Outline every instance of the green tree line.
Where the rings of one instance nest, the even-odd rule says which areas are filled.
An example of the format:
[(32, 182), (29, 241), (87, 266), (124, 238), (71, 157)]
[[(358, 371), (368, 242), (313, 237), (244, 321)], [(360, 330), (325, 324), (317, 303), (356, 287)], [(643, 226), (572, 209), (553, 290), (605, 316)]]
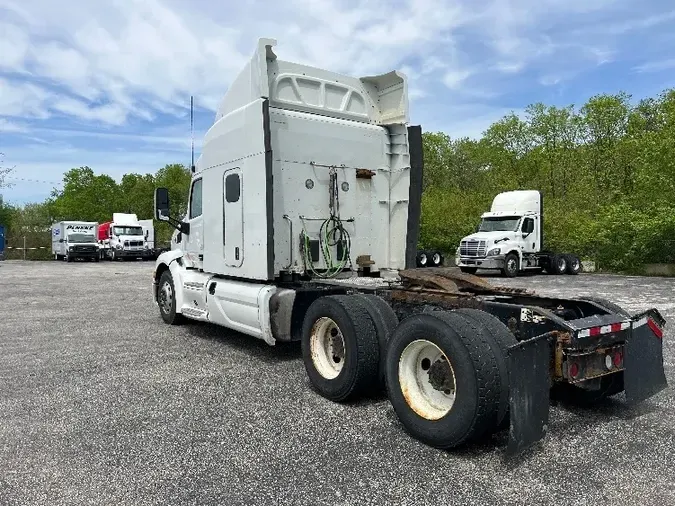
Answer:
[[(43, 202), (20, 206), (0, 205), (0, 223), (6, 226), (6, 244), (13, 248), (6, 251), (6, 258), (23, 258), (24, 251), (16, 248), (30, 247), (26, 252), (26, 259), (47, 259), (51, 253), (51, 242), (50, 228), (52, 223), (64, 220), (76, 220), (101, 222), (110, 221), (114, 212), (135, 213), (141, 219), (153, 218), (154, 187), (162, 186), (169, 189), (173, 216), (181, 216), (185, 213), (191, 176), (189, 169), (181, 164), (170, 164), (160, 169), (154, 174), (125, 174), (119, 183), (107, 174), (96, 175), (92, 169), (86, 166), (72, 169), (65, 173), (61, 190), (54, 189), (49, 197)], [(158, 245), (168, 245), (173, 230), (167, 223), (155, 221), (155, 240)], [(0, 177), (0, 188), (4, 183)]]
[(631, 97), (625, 93), (592, 96), (581, 108), (547, 106), (541, 103), (531, 104), (523, 117), (511, 114), (492, 124), (478, 141), (466, 138), (452, 139), (442, 133), (427, 133), (424, 138), (425, 167), (422, 209), (421, 240), (425, 247), (438, 248), (453, 256), (461, 238), (474, 231), (481, 213), (488, 210), (494, 196), (503, 191), (521, 189), (538, 189), (544, 196), (544, 241), (547, 248), (579, 254), (596, 262), (600, 268), (610, 271), (639, 272), (644, 263), (675, 263), (675, 90), (668, 90), (655, 97), (631, 103)]
[[(530, 105), (522, 117), (510, 113), (491, 125), (479, 139), (461, 138), (453, 139), (441, 132), (425, 132), (423, 137), (425, 165), (422, 202), (421, 247), (440, 249), (452, 257), (461, 237), (474, 231), (482, 212), (487, 211), (495, 194), (512, 189), (538, 189), (544, 196), (544, 229), (546, 248), (577, 253), (596, 262), (603, 270), (637, 272), (644, 263), (673, 263), (675, 240), (675, 90), (667, 90), (657, 96), (633, 103), (626, 93), (596, 95), (578, 108), (573, 105), (558, 107), (538, 103)], [(133, 212), (142, 219), (152, 217), (153, 193), (156, 185), (170, 188), (172, 213), (180, 217), (185, 211), (190, 175), (187, 166), (167, 165), (154, 174), (125, 174), (119, 184), (108, 175), (97, 175), (88, 167), (73, 168), (64, 175), (62, 188), (54, 191), (45, 202), (18, 207), (0, 205), (0, 223), (7, 225), (9, 245), (22, 246), (23, 237), (27, 237), (27, 245), (49, 245), (48, 227), (52, 222), (65, 219), (109, 221), (113, 212)], [(172, 230), (164, 223), (156, 223), (157, 242), (168, 241)], [(6, 174), (0, 171), (0, 188)]]

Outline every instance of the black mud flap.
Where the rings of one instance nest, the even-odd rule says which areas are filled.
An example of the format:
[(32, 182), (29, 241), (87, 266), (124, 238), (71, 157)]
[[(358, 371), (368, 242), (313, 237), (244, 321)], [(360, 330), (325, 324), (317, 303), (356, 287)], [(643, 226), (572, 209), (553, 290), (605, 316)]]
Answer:
[(627, 404), (634, 405), (649, 398), (667, 387), (663, 364), (663, 347), (662, 340), (665, 321), (658, 311), (653, 308), (632, 318), (632, 327), (630, 335), (626, 340), (624, 354), (624, 386)]
[(551, 333), (546, 333), (528, 340), (522, 341), (508, 348), (508, 361), (510, 385), (510, 421), (509, 440), (506, 452), (507, 457), (515, 456), (545, 437), (549, 416), (550, 390), (550, 367), (552, 351), (551, 343), (554, 337)]

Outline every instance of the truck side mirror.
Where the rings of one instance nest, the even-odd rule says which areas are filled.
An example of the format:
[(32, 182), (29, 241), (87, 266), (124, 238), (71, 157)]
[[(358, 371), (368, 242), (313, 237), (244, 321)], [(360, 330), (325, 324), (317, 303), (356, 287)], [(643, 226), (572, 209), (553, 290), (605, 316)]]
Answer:
[(162, 221), (169, 221), (169, 193), (167, 188), (160, 187), (155, 189), (154, 203), (155, 209), (155, 219)]

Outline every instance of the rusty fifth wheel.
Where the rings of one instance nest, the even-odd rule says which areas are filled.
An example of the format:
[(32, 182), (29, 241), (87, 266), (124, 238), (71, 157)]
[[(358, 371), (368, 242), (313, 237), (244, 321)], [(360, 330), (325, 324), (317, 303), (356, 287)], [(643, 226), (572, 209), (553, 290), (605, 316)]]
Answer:
[(505, 386), (502, 382), (494, 348), (484, 324), (451, 311), (438, 310), (410, 316), (401, 322), (393, 334), (388, 344), (385, 369), (389, 399), (397, 416), (410, 435), (432, 446), (445, 449), (455, 447), (493, 430), (497, 425), (503, 410), (502, 402), (507, 402), (501, 394)]
[(342, 295), (332, 295), (318, 298), (310, 305), (304, 318), (301, 342), (304, 365), (313, 387), (323, 396), (334, 401), (344, 401), (376, 388), (378, 384), (378, 368), (380, 353), (376, 326), (365, 303), (361, 298)]

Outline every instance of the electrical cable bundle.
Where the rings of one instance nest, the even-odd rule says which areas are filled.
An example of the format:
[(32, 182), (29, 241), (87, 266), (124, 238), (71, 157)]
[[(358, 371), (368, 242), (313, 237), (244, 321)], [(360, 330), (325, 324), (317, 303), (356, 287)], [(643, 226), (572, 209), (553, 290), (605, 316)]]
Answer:
[[(342, 271), (349, 261), (350, 269), (352, 265), (350, 256), (351, 238), (339, 216), (339, 196), (337, 182), (337, 172), (335, 167), (331, 167), (329, 188), (330, 192), (329, 204), (330, 216), (322, 222), (319, 231), (319, 247), (327, 269), (323, 272), (318, 272), (311, 258), (310, 249), (310, 240), (305, 228), (305, 220), (302, 216), (303, 225), (303, 258), (305, 266), (314, 276), (321, 278), (333, 278)], [(330, 249), (342, 243), (342, 258), (334, 259)]]

